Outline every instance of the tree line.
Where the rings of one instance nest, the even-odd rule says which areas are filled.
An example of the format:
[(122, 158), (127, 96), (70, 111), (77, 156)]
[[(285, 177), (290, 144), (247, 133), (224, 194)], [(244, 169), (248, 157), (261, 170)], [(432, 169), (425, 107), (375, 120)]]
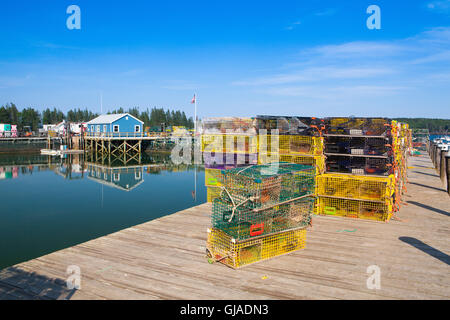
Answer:
[(194, 122), (192, 117), (187, 117), (184, 111), (175, 110), (177, 111), (167, 109), (166, 111), (162, 108), (157, 108), (155, 107), (150, 110), (148, 108), (144, 111), (140, 112), (138, 107), (134, 107), (136, 108), (131, 108), (126, 111), (122, 108), (120, 108), (111, 112), (108, 112), (108, 114), (128, 113), (138, 118), (144, 122), (144, 127), (160, 127), (164, 124), (166, 127), (171, 126), (184, 126), (187, 128), (194, 128)]
[(40, 123), (40, 113), (32, 108), (25, 108), (20, 112), (14, 103), (10, 103), (0, 107), (0, 123), (7, 124), (16, 125), (18, 126), (18, 130), (22, 131), (24, 126), (28, 126), (32, 128), (32, 130), (37, 130)]
[(450, 126), (450, 119), (439, 119), (419, 118), (396, 118), (395, 120), (400, 121), (398, 122), (408, 123), (411, 129), (428, 129), (430, 133), (448, 133)]
[[(40, 126), (46, 124), (56, 124), (66, 120), (70, 122), (87, 122), (100, 115), (86, 109), (83, 110), (79, 108), (69, 110), (65, 113), (55, 108), (51, 109), (47, 108), (40, 112), (32, 108), (25, 108), (20, 111), (14, 103), (10, 103), (0, 107), (0, 123), (7, 124), (17, 125), (20, 132), (26, 126), (31, 127), (33, 131), (37, 131)], [(122, 107), (107, 113), (109, 114), (126, 113), (127, 112), (143, 121), (145, 127), (159, 127), (163, 124), (166, 126), (184, 126), (188, 128), (194, 128), (194, 123), (192, 117), (188, 118), (184, 111), (172, 110), (153, 107), (150, 111), (148, 108), (140, 113), (139, 108), (135, 107), (125, 111)]]
[[(31, 127), (33, 131), (37, 131), (40, 125), (47, 124), (55, 124), (65, 120), (72, 122), (86, 122), (91, 120), (99, 115), (88, 110), (78, 108), (70, 110), (65, 113), (55, 108), (51, 109), (47, 108), (40, 112), (31, 107), (25, 108), (20, 111), (14, 103), (10, 103), (0, 107), (0, 123), (17, 125), (19, 130), (23, 130), (23, 127), (27, 126)], [(159, 127), (163, 124), (166, 126), (183, 126), (190, 128), (194, 128), (194, 122), (192, 117), (187, 117), (184, 111), (164, 109), (155, 107), (151, 109), (147, 109), (141, 112), (136, 106), (125, 111), (122, 107), (107, 113), (110, 114), (125, 113), (127, 112), (143, 121), (145, 127)], [(450, 119), (407, 118), (396, 118), (397, 121), (408, 123), (411, 129), (427, 129), (431, 132), (436, 133), (448, 133), (450, 126)]]

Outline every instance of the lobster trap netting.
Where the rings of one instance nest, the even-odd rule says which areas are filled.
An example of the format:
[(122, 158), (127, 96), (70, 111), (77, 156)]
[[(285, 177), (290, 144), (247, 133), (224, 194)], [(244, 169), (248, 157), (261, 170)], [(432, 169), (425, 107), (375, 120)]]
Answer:
[(203, 134), (201, 138), (201, 151), (203, 152), (223, 154), (256, 154), (258, 151), (258, 139), (256, 135), (246, 134)]
[(384, 156), (377, 157), (373, 156), (372, 157), (353, 155), (334, 155), (327, 155), (326, 162), (326, 173), (346, 173), (360, 175), (369, 175), (388, 176), (393, 173), (392, 158), (388, 156), (384, 157)]
[(327, 134), (362, 135), (370, 135), (374, 136), (389, 135), (390, 133), (391, 120), (384, 118), (360, 118), (345, 117), (341, 118), (325, 118), (325, 131)]
[(302, 196), (314, 194), (315, 190), (315, 168), (311, 166), (287, 163), (273, 163), (266, 165), (258, 165), (226, 170), (222, 171), (224, 189), (229, 200), (235, 205), (241, 205), (245, 203), (254, 207), (276, 205), (284, 201), (288, 201)]
[(330, 215), (347, 217), (365, 219), (380, 221), (388, 221), (391, 217), (393, 210), (392, 200), (387, 200), (383, 202), (368, 201), (345, 199), (324, 197), (319, 195), (317, 203), (316, 213), (320, 215)]
[(257, 164), (258, 158), (258, 154), (256, 153), (251, 154), (239, 153), (238, 154), (234, 153), (212, 153), (206, 152), (202, 154), (203, 156), (203, 161), (205, 165), (205, 168), (212, 169), (228, 169), (240, 167)]
[(251, 118), (225, 117), (211, 117), (209, 118), (204, 118), (202, 121), (202, 127), (201, 125), (202, 134), (223, 134), (232, 132), (237, 133), (256, 134), (256, 122)]
[(207, 253), (210, 259), (224, 264), (235, 269), (253, 263), (265, 260), (305, 248), (306, 244), (306, 229), (296, 229), (247, 240), (238, 241), (221, 230), (214, 228), (208, 229), (207, 246), (206, 244)]
[(296, 155), (278, 154), (274, 156), (273, 154), (262, 155), (260, 154), (258, 158), (258, 164), (266, 164), (274, 162), (282, 162), (298, 164), (314, 166), (316, 169), (316, 175), (322, 174), (325, 169), (325, 157), (322, 155), (317, 156), (305, 155)]
[(223, 178), (222, 171), (221, 169), (205, 169), (205, 186), (215, 187), (219, 187), (222, 186), (223, 182)]
[(315, 198), (308, 196), (307, 197), (272, 207), (259, 209), (244, 205), (236, 207), (231, 203), (225, 199), (221, 197), (214, 200), (212, 210), (212, 226), (223, 231), (230, 236), (237, 240), (241, 240), (270, 234), (296, 228), (307, 227), (310, 223), (314, 208), (315, 202)]
[(315, 136), (320, 136), (321, 132), (324, 128), (324, 123), (322, 119), (311, 117), (274, 116), (263, 116), (259, 115), (255, 118), (256, 122), (256, 126), (258, 130), (267, 130), (267, 132), (271, 132), (273, 130), (278, 130), (279, 134), (284, 135), (292, 135)]
[(323, 196), (356, 199), (378, 201), (383, 201), (387, 199), (390, 199), (395, 191), (395, 179), (393, 175), (386, 177), (376, 177), (351, 175), (329, 174), (324, 174), (316, 178), (317, 195)]
[(219, 187), (207, 187), (207, 202), (210, 203), (211, 203), (216, 199), (220, 197), (222, 189)]
[[(267, 135), (258, 135), (258, 153), (272, 153), (277, 152), (280, 154), (310, 155), (322, 155), (324, 149), (323, 138), (321, 137), (308, 136), (292, 135), (278, 135), (276, 140), (273, 136), (269, 134)], [(274, 143), (279, 145), (273, 146)]]
[(390, 139), (385, 137), (376, 137), (378, 138), (370, 137), (334, 136), (325, 136), (325, 154), (341, 154), (364, 155), (371, 155), (386, 156), (391, 154)]

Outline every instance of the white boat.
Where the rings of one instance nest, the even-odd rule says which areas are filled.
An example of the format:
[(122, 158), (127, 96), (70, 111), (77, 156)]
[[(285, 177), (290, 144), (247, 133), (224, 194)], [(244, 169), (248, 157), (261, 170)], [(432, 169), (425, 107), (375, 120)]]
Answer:
[(43, 149), (41, 149), (41, 154), (43, 155), (47, 155), (56, 156), (61, 155), (61, 151), (57, 150)]

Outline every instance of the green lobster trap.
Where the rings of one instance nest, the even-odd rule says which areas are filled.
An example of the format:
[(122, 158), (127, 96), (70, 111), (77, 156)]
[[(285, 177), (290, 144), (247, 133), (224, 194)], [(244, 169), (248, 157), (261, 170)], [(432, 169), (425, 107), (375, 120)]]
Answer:
[(240, 168), (231, 169), (222, 171), (223, 177), (223, 188), (229, 199), (235, 207), (245, 204), (254, 208), (276, 205), (286, 201), (290, 201), (303, 196), (315, 194), (315, 167), (306, 165), (286, 163), (273, 163), (266, 165), (257, 165)]
[(309, 196), (272, 207), (259, 209), (245, 204), (239, 207), (235, 207), (231, 202), (226, 200), (222, 193), (221, 197), (217, 198), (213, 201), (212, 214), (212, 223), (213, 227), (221, 230), (230, 236), (237, 240), (243, 240), (259, 236), (263, 236), (296, 228), (307, 227), (310, 223), (314, 209), (315, 199), (314, 197)]

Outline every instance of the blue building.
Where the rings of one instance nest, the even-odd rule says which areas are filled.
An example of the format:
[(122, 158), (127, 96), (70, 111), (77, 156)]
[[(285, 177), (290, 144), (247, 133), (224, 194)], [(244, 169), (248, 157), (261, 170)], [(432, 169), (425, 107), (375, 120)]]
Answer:
[(122, 114), (116, 114), (102, 115), (92, 120), (87, 123), (87, 132), (92, 133), (96, 133), (100, 135), (103, 133), (112, 133), (112, 135), (122, 133), (130, 133), (141, 134), (143, 131), (143, 121), (142, 121), (128, 113)]

